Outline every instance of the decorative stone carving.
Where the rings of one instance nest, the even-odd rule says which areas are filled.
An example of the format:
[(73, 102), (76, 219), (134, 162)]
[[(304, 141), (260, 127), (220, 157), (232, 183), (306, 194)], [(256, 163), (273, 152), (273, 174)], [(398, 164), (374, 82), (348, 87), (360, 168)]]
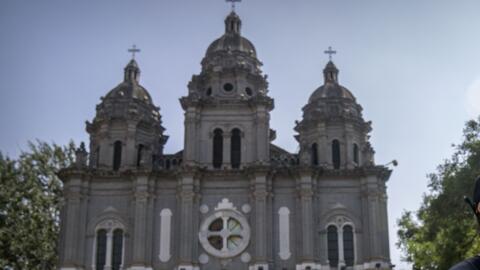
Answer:
[(203, 214), (204, 214), (208, 213), (209, 209), (209, 208), (206, 204), (202, 204), (199, 209), (199, 211)]
[(202, 264), (207, 264), (209, 261), (209, 256), (207, 254), (203, 253), (199, 256), (199, 262)]

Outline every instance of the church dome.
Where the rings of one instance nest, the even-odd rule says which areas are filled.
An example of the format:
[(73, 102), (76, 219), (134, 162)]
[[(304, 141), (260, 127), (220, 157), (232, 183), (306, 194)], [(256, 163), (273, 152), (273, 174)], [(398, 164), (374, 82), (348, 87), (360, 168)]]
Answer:
[(142, 86), (140, 85), (138, 80), (139, 78), (140, 70), (136, 61), (132, 59), (125, 68), (125, 76), (124, 81), (111, 90), (105, 97), (105, 99), (133, 99), (138, 100), (144, 102), (148, 104), (153, 104), (151, 97), (147, 90)]
[(346, 88), (338, 84), (328, 83), (326, 83), (315, 90), (312, 94), (309, 99), (309, 103), (315, 102), (319, 99), (334, 98), (341, 98), (348, 99), (354, 101), (355, 101), (355, 98), (351, 92)]
[(232, 11), (225, 19), (225, 34), (211, 43), (206, 52), (206, 57), (210, 57), (217, 52), (234, 52), (232, 51), (242, 52), (256, 57), (256, 51), (254, 46), (249, 40), (245, 38), (240, 35), (241, 25), (241, 21), (239, 17), (236, 13)]
[(332, 61), (329, 61), (324, 69), (324, 73), (325, 83), (314, 91), (311, 95), (309, 99), (309, 103), (314, 103), (320, 99), (339, 98), (347, 99), (355, 102), (355, 98), (351, 92), (346, 88), (338, 83), (338, 70)]

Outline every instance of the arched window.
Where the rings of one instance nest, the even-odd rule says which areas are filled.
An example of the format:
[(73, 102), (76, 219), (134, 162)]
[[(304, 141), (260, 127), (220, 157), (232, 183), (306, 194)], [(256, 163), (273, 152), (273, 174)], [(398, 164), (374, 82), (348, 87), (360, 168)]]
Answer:
[(354, 246), (353, 231), (352, 226), (346, 224), (343, 228), (343, 236), (344, 256), (344, 261), (345, 259), (346, 266), (353, 266), (354, 262)]
[(318, 148), (317, 143), (313, 143), (311, 147), (311, 162), (313, 166), (318, 166), (319, 162), (318, 161)]
[(113, 160), (113, 170), (118, 171), (121, 165), (122, 155), (122, 143), (121, 141), (117, 141), (114, 143)]
[(123, 245), (123, 230), (119, 229), (115, 229), (113, 233), (113, 240), (112, 261), (112, 270), (120, 270), (120, 266), (122, 265)]
[(358, 146), (355, 142), (353, 145), (353, 159), (354, 163), (358, 165), (359, 163), (359, 151)]
[(142, 158), (144, 149), (144, 145), (143, 144), (139, 144), (137, 150), (137, 167), (140, 167), (142, 163)]
[(232, 168), (238, 168), (240, 167), (241, 159), (241, 131), (236, 128), (232, 130), (231, 143), (231, 164)]
[(220, 129), (216, 129), (214, 130), (213, 143), (213, 167), (216, 168), (220, 168), (222, 164), (223, 160), (223, 131)]
[(332, 141), (332, 161), (334, 169), (339, 169), (340, 167), (340, 145), (339, 141), (335, 139), (335, 140)]
[(97, 231), (96, 246), (96, 270), (103, 270), (106, 262), (106, 258), (107, 238), (107, 233), (105, 229), (102, 229)]
[(337, 267), (339, 260), (338, 238), (338, 236), (337, 227), (330, 225), (327, 229), (327, 235), (328, 255), (328, 259), (331, 267)]

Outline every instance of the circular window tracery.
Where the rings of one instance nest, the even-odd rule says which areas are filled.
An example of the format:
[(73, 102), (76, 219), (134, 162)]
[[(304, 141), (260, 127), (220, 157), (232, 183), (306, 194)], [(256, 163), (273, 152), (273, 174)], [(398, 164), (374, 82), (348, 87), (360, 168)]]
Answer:
[(243, 215), (233, 210), (222, 210), (214, 213), (210, 216), (206, 218), (202, 224), (199, 234), (199, 240), (205, 250), (213, 256), (224, 258), (234, 257), (244, 251), (248, 245), (250, 238), (250, 229), (247, 221)]

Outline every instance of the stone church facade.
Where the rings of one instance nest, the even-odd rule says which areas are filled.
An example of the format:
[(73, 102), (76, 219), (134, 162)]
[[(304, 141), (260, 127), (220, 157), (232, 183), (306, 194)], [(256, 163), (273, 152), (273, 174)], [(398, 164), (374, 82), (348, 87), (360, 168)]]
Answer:
[(89, 152), (82, 146), (77, 151), (75, 165), (58, 173), (64, 183), (64, 204), (61, 212), (60, 269), (67, 270), (91, 269), (102, 270), (132, 269), (205, 270), (235, 269), (256, 270), (390, 269), (386, 192), (386, 183), (391, 173), (388, 168), (374, 164), (374, 151), (368, 140), (372, 124), (363, 119), (362, 108), (349, 90), (339, 84), (337, 67), (329, 60), (324, 70), (324, 83), (312, 93), (303, 110), (303, 118), (294, 125), (300, 152), (291, 153), (272, 143), (276, 132), (270, 128), (270, 113), (274, 107), (274, 101), (268, 94), (267, 76), (260, 69), (262, 64), (252, 43), (241, 35), (241, 19), (233, 11), (225, 18), (225, 33), (208, 47), (200, 74), (194, 75), (188, 85), (188, 93), (179, 100), (184, 112), (185, 141), (183, 150), (173, 154), (164, 153), (163, 149), (167, 139), (158, 108), (139, 80), (140, 70), (134, 58), (125, 67), (123, 81), (101, 99), (92, 122), (87, 122), (86, 129), (90, 136)]

